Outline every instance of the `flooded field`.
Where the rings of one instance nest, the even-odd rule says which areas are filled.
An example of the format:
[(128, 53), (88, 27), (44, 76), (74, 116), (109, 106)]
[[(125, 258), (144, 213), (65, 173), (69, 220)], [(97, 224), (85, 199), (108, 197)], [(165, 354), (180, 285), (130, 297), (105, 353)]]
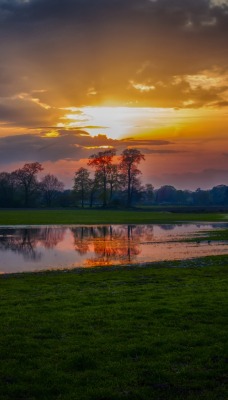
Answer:
[[(202, 237), (206, 231), (227, 227), (227, 224), (187, 224), (165, 225), (116, 225), (94, 226), (42, 226), (30, 227), (26, 226), (14, 227), (0, 227), (0, 273), (9, 273), (48, 270), (49, 269), (68, 269), (72, 268), (117, 265), (131, 265), (159, 261), (185, 259), (210, 255), (228, 254), (228, 242), (214, 242), (196, 239)], [(194, 239), (190, 242), (183, 242), (187, 239)]]

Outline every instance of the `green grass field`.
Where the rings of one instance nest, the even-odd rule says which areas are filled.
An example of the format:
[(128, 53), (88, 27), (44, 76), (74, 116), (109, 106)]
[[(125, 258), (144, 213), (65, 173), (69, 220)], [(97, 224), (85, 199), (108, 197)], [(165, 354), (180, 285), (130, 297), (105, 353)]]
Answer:
[(87, 270), (33, 274), (20, 274), (12, 276), (1, 276), (0, 281), (0, 296), (1, 300), (0, 317), (1, 322), (0, 337), (0, 400), (70, 400), (74, 399), (85, 400), (168, 400), (173, 399), (222, 400), (226, 399), (226, 359), (225, 348), (227, 341), (227, 257), (210, 257), (194, 261), (163, 263), (159, 266)]
[(128, 224), (147, 223), (163, 223), (168, 224), (168, 223), (197, 221), (206, 222), (211, 222), (228, 221), (228, 214), (210, 213), (175, 213), (165, 212), (143, 211), (123, 210), (125, 211), (111, 210), (86, 210), (0, 210), (0, 225), (46, 224), (99, 224), (114, 223), (119, 224), (124, 223)]

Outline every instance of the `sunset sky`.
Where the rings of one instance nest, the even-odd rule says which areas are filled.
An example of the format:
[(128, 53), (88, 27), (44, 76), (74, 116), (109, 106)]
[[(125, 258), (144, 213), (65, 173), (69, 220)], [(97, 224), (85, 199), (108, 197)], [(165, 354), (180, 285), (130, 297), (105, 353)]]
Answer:
[(228, 0), (0, 0), (0, 171), (12, 171), (27, 162), (38, 161), (43, 164), (45, 173), (54, 173), (70, 187), (76, 169), (86, 165), (89, 155), (108, 148), (116, 148), (119, 155), (127, 147), (140, 149), (146, 156), (146, 160), (141, 166), (144, 183), (151, 183), (156, 187), (169, 183), (179, 188), (208, 188), (218, 184), (228, 184)]

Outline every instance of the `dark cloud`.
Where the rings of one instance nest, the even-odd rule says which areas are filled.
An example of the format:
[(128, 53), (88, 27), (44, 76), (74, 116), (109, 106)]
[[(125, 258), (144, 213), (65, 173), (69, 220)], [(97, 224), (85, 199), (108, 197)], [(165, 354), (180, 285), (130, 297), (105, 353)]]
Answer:
[[(109, 139), (104, 135), (100, 135), (93, 137), (89, 136), (86, 131), (80, 130), (70, 130), (72, 131), (59, 130), (59, 136), (55, 137), (50, 137), (46, 136), (47, 132), (43, 131), (43, 136), (31, 134), (11, 136), (0, 138), (0, 160), (2, 166), (13, 163), (24, 162), (30, 162), (35, 160), (41, 162), (49, 161), (54, 162), (60, 160), (79, 160), (84, 158), (88, 158), (92, 154), (107, 148), (101, 146), (107, 146), (115, 148), (120, 152), (127, 147), (138, 147), (148, 145), (152, 151), (152, 146), (161, 146), (169, 144), (169, 142), (164, 140), (165, 141), (150, 140), (146, 141), (126, 140), (125, 141)], [(159, 149), (154, 151), (159, 153)]]
[(182, 154), (187, 152), (182, 150), (162, 149), (156, 149), (144, 148), (140, 146), (137, 145), (137, 147), (142, 153), (146, 155), (155, 154), (159, 154), (163, 155), (168, 154)]
[(133, 146), (133, 145), (137, 146), (141, 145), (140, 146), (161, 145), (165, 145), (172, 144), (172, 142), (165, 140), (151, 140), (153, 139), (146, 140), (131, 138), (131, 137), (119, 141), (119, 143), (124, 144), (127, 146), (129, 145)]
[(213, 102), (213, 107), (218, 108), (223, 107), (227, 107), (228, 105), (228, 101), (222, 100), (224, 101), (218, 101), (214, 103)]
[(64, 114), (64, 113), (59, 110), (51, 109), (48, 105), (44, 104), (39, 104), (39, 100), (34, 97), (25, 94), (21, 94), (22, 98), (16, 97), (0, 99), (0, 120), (7, 125), (12, 126), (30, 127), (32, 128), (39, 127), (42, 123), (46, 123), (47, 126), (56, 122), (56, 118), (57, 118)]

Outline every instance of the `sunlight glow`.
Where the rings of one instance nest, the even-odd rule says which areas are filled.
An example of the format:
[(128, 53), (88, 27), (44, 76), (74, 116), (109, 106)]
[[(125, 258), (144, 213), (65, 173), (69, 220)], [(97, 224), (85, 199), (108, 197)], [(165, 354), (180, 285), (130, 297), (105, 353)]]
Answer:
[(52, 138), (57, 137), (59, 137), (59, 132), (58, 132), (54, 130), (51, 131), (46, 133), (45, 133), (44, 137)]
[(113, 149), (113, 146), (101, 145), (103, 146), (85, 146), (84, 148), (88, 150), (93, 149)]
[(164, 124), (164, 120), (172, 118), (176, 111), (172, 109), (132, 107), (85, 107), (81, 109), (72, 108), (71, 109), (71, 113), (66, 113), (62, 120), (65, 121), (60, 125), (69, 128), (78, 128), (86, 130), (92, 136), (96, 136), (99, 134), (104, 134), (113, 139), (119, 139), (128, 137), (132, 135), (134, 130), (141, 131), (145, 125), (151, 128), (155, 128)]
[[(205, 125), (205, 118), (209, 121), (211, 117), (216, 118), (216, 116), (221, 118), (221, 113), (214, 110), (203, 108), (197, 110), (190, 108), (183, 109), (165, 108), (119, 107), (87, 107), (79, 108), (71, 107), (66, 109), (67, 112), (57, 126), (67, 129), (80, 129), (86, 131), (93, 137), (101, 134), (113, 139), (140, 138), (155, 138), (164, 137), (168, 132), (169, 137), (178, 135), (180, 130), (184, 129), (188, 126), (200, 126), (202, 120)], [(184, 105), (188, 106), (192, 104), (191, 100)]]

